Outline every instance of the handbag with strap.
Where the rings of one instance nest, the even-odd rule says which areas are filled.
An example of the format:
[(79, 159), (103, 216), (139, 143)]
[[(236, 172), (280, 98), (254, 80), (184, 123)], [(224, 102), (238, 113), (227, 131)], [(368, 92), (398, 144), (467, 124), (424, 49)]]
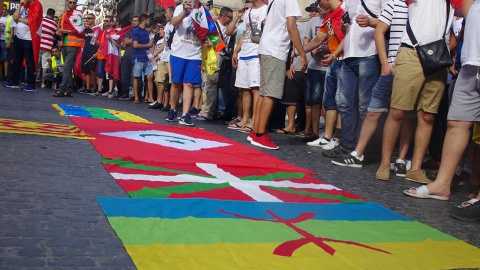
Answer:
[[(253, 26), (251, 16), (251, 12), (253, 8), (251, 8), (248, 15), (249, 17), (249, 24), (251, 31), (251, 36), (250, 38), (253, 43), (258, 44), (260, 43), (261, 38), (263, 31), (264, 24), (262, 21), (261, 26), (261, 30), (257, 29), (254, 29)], [(273, 4), (274, 0), (273, 0), (268, 7), (267, 12), (267, 17)]]
[(450, 14), (450, 4), (449, 0), (446, 0), (446, 15), (445, 30), (443, 31), (442, 38), (436, 41), (423, 45), (419, 45), (417, 40), (415, 37), (410, 25), (409, 21), (407, 21), (407, 26), (406, 30), (409, 37), (413, 44), (413, 46), (416, 50), (423, 69), (423, 71), (426, 77), (444, 68), (451, 67), (454, 63), (450, 56), (449, 48), (447, 46), (445, 38), (445, 33), (448, 28), (448, 22)]

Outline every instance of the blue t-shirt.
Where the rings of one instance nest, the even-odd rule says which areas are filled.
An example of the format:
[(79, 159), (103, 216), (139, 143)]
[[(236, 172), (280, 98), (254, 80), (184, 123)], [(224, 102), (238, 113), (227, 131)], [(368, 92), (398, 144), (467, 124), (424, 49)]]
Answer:
[[(150, 41), (149, 34), (146, 30), (141, 28), (142, 27), (137, 26), (133, 31), (132, 36), (132, 41), (136, 41), (141, 45), (147, 45)], [(139, 62), (148, 62), (147, 51), (149, 50), (146, 48), (142, 49), (138, 49), (134, 48), (132, 44), (132, 63)]]

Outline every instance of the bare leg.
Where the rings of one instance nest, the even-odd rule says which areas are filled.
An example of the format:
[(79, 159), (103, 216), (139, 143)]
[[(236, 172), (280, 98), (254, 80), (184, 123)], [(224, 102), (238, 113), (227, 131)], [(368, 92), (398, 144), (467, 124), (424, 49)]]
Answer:
[[(133, 83), (133, 87), (134, 99), (137, 103), (139, 101), (138, 90), (138, 83), (140, 78), (134, 78)], [(101, 86), (101, 84), (98, 85)]]
[(164, 93), (165, 86), (164, 83), (162, 83), (158, 82), (157, 85), (157, 102), (160, 104), (162, 104), (162, 101)]
[(193, 107), (197, 108), (197, 109), (201, 108), (202, 102), (201, 104), (202, 94), (202, 89), (200, 88), (195, 88), (194, 91), (193, 103)]
[(295, 132), (295, 121), (296, 105), (289, 105), (286, 110), (287, 110), (288, 119), (288, 123), (284, 130), (288, 132)]
[(405, 160), (407, 154), (409, 149), (410, 144), (414, 135), (415, 129), (416, 120), (411, 118), (405, 117), (402, 123), (401, 131), (400, 131), (399, 152), (399, 159), (404, 160)]
[(382, 157), (381, 166), (390, 166), (391, 157), (393, 153), (395, 145), (400, 129), (403, 120), (405, 115), (405, 111), (391, 108), (389, 113), (384, 127), (383, 136), (382, 153)]
[[(435, 120), (435, 114), (427, 113), (423, 111), (418, 111), (417, 114), (418, 118), (418, 122), (416, 131), (415, 136), (415, 142), (414, 153), (412, 159), (412, 163), (411, 170), (413, 171), (422, 169), (423, 160), (429, 144), (433, 128), (434, 118)], [(457, 162), (455, 165), (459, 164)]]
[(320, 104), (316, 104), (311, 106), (311, 116), (312, 130), (314, 134), (318, 136), (319, 132), (319, 126), (320, 114), (322, 105)]
[(183, 114), (187, 114), (191, 107), (192, 102), (194, 93), (193, 84), (189, 83), (184, 83), (183, 86)]
[[(256, 105), (258, 102), (260, 96), (260, 92), (258, 87), (254, 87), (256, 88), (252, 88), (253, 100), (253, 108), (257, 108)], [(253, 110), (252, 115), (252, 122), (249, 124), (247, 125), (252, 128), (253, 128), (256, 118), (256, 113), (259, 111)]]
[[(90, 74), (85, 74), (85, 82), (86, 90), (90, 90), (90, 81), (91, 79)], [(43, 79), (42, 77), (42, 84), (44, 84)]]
[(333, 137), (336, 124), (337, 120), (337, 111), (335, 110), (327, 110), (325, 116), (325, 130), (324, 137), (327, 139), (332, 139)]
[(276, 100), (272, 97), (263, 97), (261, 101), (259, 100), (260, 104), (256, 106), (260, 109), (256, 112), (260, 115), (257, 116), (258, 122), (253, 124), (257, 127), (256, 132), (257, 133), (266, 133), (266, 129), (271, 112), (272, 112), (275, 101)]
[(147, 83), (149, 95), (148, 100), (148, 102), (152, 103), (154, 102), (153, 95), (153, 83), (154, 85), (153, 79), (153, 75), (147, 75)]
[(312, 131), (312, 125), (311, 127), (312, 119), (312, 111), (311, 107), (306, 107), (305, 110), (305, 117), (306, 121), (305, 126), (305, 134), (310, 134)]
[(249, 123), (251, 107), (252, 107), (252, 92), (249, 90), (251, 89), (242, 89), (242, 105), (243, 111), (242, 120), (236, 124), (241, 127), (242, 127), (248, 124)]
[(170, 91), (170, 103), (171, 109), (173, 109), (175, 110), (178, 105), (178, 101), (180, 94), (180, 93), (182, 90), (182, 83), (172, 83)]
[(379, 112), (368, 112), (364, 121), (362, 125), (360, 134), (359, 139), (357, 145), (355, 149), (356, 152), (358, 157), (362, 157), (364, 154), (365, 149), (372, 136), (373, 136), (378, 126), (379, 120), (383, 113)]

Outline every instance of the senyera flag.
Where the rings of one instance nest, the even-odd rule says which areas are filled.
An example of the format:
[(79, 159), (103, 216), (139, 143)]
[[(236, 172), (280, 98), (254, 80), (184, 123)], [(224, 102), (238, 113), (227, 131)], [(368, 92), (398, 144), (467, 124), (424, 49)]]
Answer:
[(99, 203), (138, 269), (194, 269), (198, 270), (225, 269), (268, 269), (283, 270), (300, 269), (304, 270), (333, 269), (451, 269), (480, 267), (480, 250), (455, 238), (415, 221), (400, 215), (376, 203), (326, 204), (245, 202), (198, 199), (147, 199), (97, 198)]

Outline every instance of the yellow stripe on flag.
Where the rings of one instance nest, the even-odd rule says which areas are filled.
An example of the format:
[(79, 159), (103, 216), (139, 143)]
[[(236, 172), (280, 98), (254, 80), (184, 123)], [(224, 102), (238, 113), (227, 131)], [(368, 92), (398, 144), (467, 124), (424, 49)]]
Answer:
[(142, 123), (153, 123), (145, 119), (130, 113), (122, 111), (118, 111), (109, 109), (104, 109), (107, 111), (111, 114), (119, 118), (123, 121), (133, 122)]
[(331, 256), (312, 243), (306, 245), (295, 251), (292, 257), (285, 257), (273, 255), (273, 251), (281, 243), (253, 243), (245, 244), (219, 243), (211, 245), (168, 245), (158, 244), (135, 246), (137, 245), (124, 245), (138, 269), (183, 269), (187, 270), (238, 269), (264, 269), (285, 270), (300, 269), (304, 270), (333, 269), (367, 269), (372, 270), (379, 269), (440, 269), (463, 268), (480, 268), (480, 250), (461, 241), (437, 241), (427, 240), (422, 242), (382, 243), (371, 244), (376, 248), (387, 250), (392, 254), (381, 253), (355, 246), (338, 243), (327, 242), (330, 246), (337, 250), (335, 254)]
[(45, 123), (26, 121), (0, 118), (0, 133), (26, 134), (31, 135), (50, 136), (64, 138), (82, 139), (85, 140), (95, 139), (87, 134), (82, 130), (75, 126), (58, 124), (49, 123)]

